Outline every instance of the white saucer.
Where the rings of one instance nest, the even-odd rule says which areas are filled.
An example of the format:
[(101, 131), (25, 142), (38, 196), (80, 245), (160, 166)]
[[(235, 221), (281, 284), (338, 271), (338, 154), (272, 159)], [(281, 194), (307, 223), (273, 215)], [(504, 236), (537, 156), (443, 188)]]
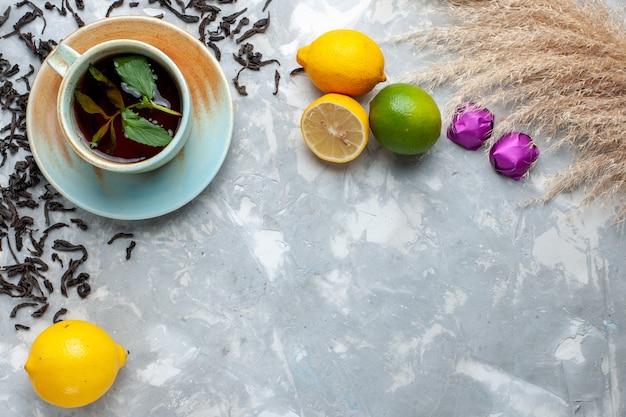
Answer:
[(185, 30), (156, 18), (140, 16), (123, 16), (103, 19), (83, 27), (65, 38), (63, 42), (80, 52), (99, 42), (111, 39), (135, 39), (149, 43), (162, 50), (176, 63), (187, 80), (192, 96), (194, 112), (191, 135), (183, 150), (168, 164), (152, 172), (140, 174), (116, 174), (93, 167), (78, 157), (64, 141), (56, 115), (57, 92), (62, 78), (44, 62), (38, 72), (30, 92), (27, 113), (27, 132), (32, 153), (40, 169), (50, 184), (75, 205), (95, 214), (113, 219), (134, 220), (153, 218), (174, 211), (197, 197), (211, 182), (224, 162), (231, 142), (234, 115), (232, 98), (226, 78), (217, 61), (206, 47)]

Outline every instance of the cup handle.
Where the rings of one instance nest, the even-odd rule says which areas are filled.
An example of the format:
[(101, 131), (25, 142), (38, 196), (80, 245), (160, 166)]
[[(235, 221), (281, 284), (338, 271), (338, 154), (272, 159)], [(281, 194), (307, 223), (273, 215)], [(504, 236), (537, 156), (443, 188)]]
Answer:
[(65, 76), (69, 68), (80, 56), (80, 54), (70, 47), (65, 45), (66, 44), (61, 43), (50, 53), (46, 60), (47, 64), (59, 74), (63, 77)]

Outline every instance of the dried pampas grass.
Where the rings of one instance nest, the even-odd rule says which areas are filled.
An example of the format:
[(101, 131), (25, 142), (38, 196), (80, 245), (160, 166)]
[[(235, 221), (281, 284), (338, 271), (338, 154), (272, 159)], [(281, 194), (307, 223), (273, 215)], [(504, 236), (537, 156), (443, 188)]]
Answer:
[(560, 193), (584, 190), (584, 204), (597, 200), (617, 203), (617, 221), (626, 221), (626, 32), (623, 20), (625, 16), (609, 9), (604, 2), (597, 0), (578, 1), (574, 0), (443, 0), (454, 25), (412, 32), (395, 39), (435, 52), (443, 62), (426, 70), (410, 74), (410, 81), (429, 89), (445, 86), (453, 86), (454, 96), (447, 113), (466, 101), (475, 101), (486, 107), (511, 109), (510, 114), (498, 118), (492, 141), (506, 131), (522, 129), (540, 142), (544, 140), (556, 147), (571, 146), (575, 149), (575, 158), (571, 166), (553, 177), (545, 201)]

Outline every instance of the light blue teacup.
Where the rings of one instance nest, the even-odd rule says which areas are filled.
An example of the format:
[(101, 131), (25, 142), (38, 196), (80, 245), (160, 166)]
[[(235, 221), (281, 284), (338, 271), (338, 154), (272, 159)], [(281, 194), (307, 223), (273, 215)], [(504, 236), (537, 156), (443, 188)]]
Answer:
[[(73, 150), (84, 160), (94, 166), (105, 170), (120, 173), (138, 173), (150, 171), (161, 167), (177, 155), (182, 149), (189, 136), (191, 128), (192, 103), (188, 85), (180, 70), (168, 56), (157, 48), (149, 44), (134, 40), (119, 39), (104, 42), (97, 45), (80, 54), (70, 47), (61, 43), (53, 50), (46, 60), (47, 64), (63, 77), (58, 94), (57, 105), (57, 116), (65, 138)], [(170, 143), (154, 156), (139, 161), (129, 162), (110, 159), (92, 150), (88, 140), (87, 141), (77, 123), (77, 117), (74, 109), (75, 91), (82, 78), (88, 71), (90, 65), (105, 58), (125, 54), (131, 54), (142, 55), (154, 61), (166, 70), (175, 83), (180, 95), (181, 107), (181, 117), (176, 131)]]

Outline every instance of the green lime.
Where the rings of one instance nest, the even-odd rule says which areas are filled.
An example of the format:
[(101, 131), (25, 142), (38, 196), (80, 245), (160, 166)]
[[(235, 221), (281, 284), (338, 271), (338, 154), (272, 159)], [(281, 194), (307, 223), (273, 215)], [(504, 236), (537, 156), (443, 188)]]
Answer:
[(406, 83), (395, 83), (387, 86), (380, 91), (370, 103), (369, 121), (372, 132), (381, 145), (395, 153), (403, 155), (416, 155), (428, 151), (438, 140), (441, 130), (441, 113), (434, 99), (424, 90), (414, 85)]

